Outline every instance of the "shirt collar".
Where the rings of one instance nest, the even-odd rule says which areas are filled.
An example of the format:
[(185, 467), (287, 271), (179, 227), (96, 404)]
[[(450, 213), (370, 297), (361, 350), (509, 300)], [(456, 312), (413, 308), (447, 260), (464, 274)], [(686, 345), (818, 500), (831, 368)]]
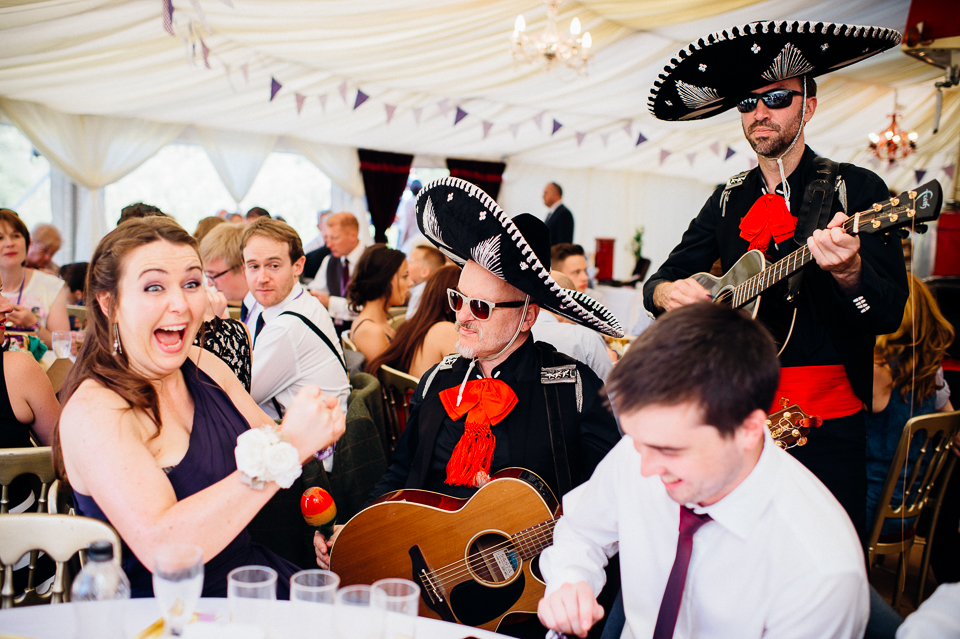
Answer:
[(304, 289), (299, 283), (295, 283), (290, 293), (281, 303), (263, 310), (262, 313), (265, 322), (273, 319), (283, 312), (290, 303), (305, 293)]
[(552, 205), (552, 206), (548, 208), (548, 214), (555, 212), (558, 207), (562, 205), (562, 199), (557, 201)]
[(367, 248), (362, 242), (358, 242), (357, 246), (346, 256), (349, 261), (350, 265), (356, 265), (363, 253)]

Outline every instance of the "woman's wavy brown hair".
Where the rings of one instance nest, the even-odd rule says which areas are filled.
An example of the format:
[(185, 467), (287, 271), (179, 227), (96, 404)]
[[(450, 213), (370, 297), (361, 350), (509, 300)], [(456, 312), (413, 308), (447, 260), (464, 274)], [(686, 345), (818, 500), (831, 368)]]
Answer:
[(420, 303), (414, 315), (401, 324), (386, 350), (366, 365), (365, 371), (376, 376), (376, 371), (384, 364), (405, 372), (409, 371), (412, 361), (423, 344), (430, 328), (437, 323), (443, 321), (454, 322), (457, 314), (451, 309), (447, 300), (447, 288), (456, 288), (461, 270), (457, 266), (449, 265), (437, 270), (427, 279)]
[[(71, 396), (83, 381), (90, 379), (114, 392), (127, 402), (131, 410), (143, 411), (156, 426), (158, 435), (161, 428), (159, 398), (156, 389), (150, 381), (134, 372), (129, 363), (127, 354), (121, 350), (114, 354), (115, 317), (121, 280), (123, 276), (126, 258), (135, 249), (160, 241), (189, 246), (200, 256), (196, 240), (172, 218), (153, 216), (127, 221), (105, 236), (98, 245), (90, 262), (86, 278), (87, 322), (82, 346), (60, 392), (61, 405), (66, 406)], [(65, 478), (57, 424), (54, 441), (54, 458), (59, 476)], [(98, 301), (98, 296), (109, 296), (109, 315), (104, 313)]]
[(406, 255), (401, 251), (389, 248), (383, 244), (375, 244), (365, 250), (356, 265), (346, 292), (346, 296), (350, 310), (356, 313), (360, 312), (365, 305), (381, 299), (385, 304), (391, 295), (393, 278), (399, 270), (406, 259)]
[(914, 404), (918, 405), (938, 391), (936, 376), (944, 355), (954, 338), (954, 329), (941, 313), (933, 296), (923, 282), (913, 275), (909, 275), (910, 283), (910, 292), (900, 327), (893, 333), (876, 337), (875, 360), (878, 364), (889, 366), (893, 377), (893, 387), (899, 387), (903, 401), (909, 401), (912, 390)]

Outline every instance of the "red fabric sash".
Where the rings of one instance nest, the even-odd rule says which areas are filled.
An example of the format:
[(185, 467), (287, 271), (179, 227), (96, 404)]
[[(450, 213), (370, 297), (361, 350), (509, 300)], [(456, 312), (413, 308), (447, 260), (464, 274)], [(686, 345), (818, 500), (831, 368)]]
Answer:
[(797, 221), (790, 213), (782, 196), (774, 194), (765, 194), (758, 199), (740, 222), (740, 237), (750, 242), (749, 249), (758, 249), (765, 253), (767, 252), (771, 239), (779, 243), (789, 238), (794, 234)]
[(767, 413), (774, 413), (781, 409), (780, 399), (787, 399), (789, 404), (797, 404), (805, 413), (825, 419), (831, 419), (848, 416), (856, 413), (863, 408), (862, 402), (854, 393), (843, 365), (823, 365), (821, 366), (787, 367), (782, 368), (779, 384), (773, 405)]
[(483, 486), (490, 478), (489, 471), (491, 466), (496, 440), (490, 428), (505, 418), (517, 403), (517, 396), (505, 382), (495, 379), (483, 379), (467, 381), (459, 406), (456, 402), (461, 388), (457, 386), (439, 392), (441, 401), (450, 419), (456, 420), (466, 414), (465, 431), (455, 448), (447, 465), (446, 484), (454, 486)]

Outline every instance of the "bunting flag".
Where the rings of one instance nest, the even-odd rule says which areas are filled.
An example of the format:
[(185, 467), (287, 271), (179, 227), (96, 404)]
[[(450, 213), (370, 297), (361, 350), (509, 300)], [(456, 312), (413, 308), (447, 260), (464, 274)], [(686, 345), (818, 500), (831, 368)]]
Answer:
[(713, 154), (719, 157), (719, 142), (715, 142), (710, 145), (710, 149)]
[(416, 123), (418, 125), (420, 124), (423, 108), (421, 107), (412, 108), (412, 112)]
[(305, 101), (307, 96), (297, 93), (295, 93), (296, 106), (297, 110), (297, 114), (300, 115)]
[(355, 110), (365, 102), (369, 97), (369, 96), (362, 91), (363, 90), (358, 89), (355, 101), (353, 108)]
[(387, 121), (387, 124), (390, 124), (397, 106), (384, 103)]
[(205, 43), (201, 38), (201, 45), (203, 61), (206, 68), (209, 69), (211, 68), (209, 61), (209, 55), (210, 51)]
[(577, 147), (581, 146), (586, 134), (581, 132), (576, 132), (575, 134), (577, 142)]
[(539, 113), (532, 118), (538, 129), (542, 130), (542, 119), (545, 114), (545, 111)]
[(318, 97), (319, 101), (321, 105), (322, 111), (325, 113), (327, 98), (327, 94), (323, 94), (319, 96)]
[(600, 135), (603, 145), (606, 148), (608, 144), (610, 133), (608, 132), (609, 133), (604, 133)]
[(725, 156), (724, 161), (728, 160), (737, 152), (731, 147), (727, 147), (725, 154)]
[(272, 102), (276, 95), (282, 87), (281, 83), (278, 82), (275, 78), (271, 77), (271, 91), (270, 100)]
[(955, 164), (952, 164), (947, 166), (943, 167), (943, 171), (947, 174), (950, 179), (954, 179)]
[(553, 121), (552, 127), (552, 131), (551, 135), (554, 135), (563, 125), (555, 119)]
[(195, 13), (209, 35), (213, 33), (207, 20), (205, 13), (200, 5), (199, 0), (190, 0)]
[(661, 148), (660, 153), (660, 166), (661, 164), (662, 166), (666, 159), (670, 156), (672, 152), (669, 151)]
[(246, 62), (240, 65), (240, 67), (241, 71), (245, 80), (245, 82), (249, 83), (249, 66)]
[(338, 90), (344, 103), (348, 102), (347, 101), (347, 83), (345, 79), (339, 86)]
[(174, 10), (172, 0), (161, 0), (163, 7), (163, 26), (169, 35), (174, 36), (173, 25), (172, 23)]
[(648, 140), (641, 132), (638, 136), (635, 146), (638, 146)]
[(449, 109), (449, 100), (445, 98), (437, 102), (440, 111), (443, 116), (446, 117), (448, 113)]
[(695, 160), (697, 153), (693, 152), (691, 153), (686, 154), (686, 157), (691, 167), (694, 165)]
[(921, 183), (923, 179), (927, 172), (926, 170), (920, 169), (921, 170), (916, 170), (914, 171), (915, 177), (916, 182), (919, 184)]
[(758, 161), (756, 157), (752, 157), (748, 159), (748, 164), (750, 171), (758, 166)]
[(626, 133), (628, 137), (628, 138), (632, 138), (632, 121), (628, 121), (623, 127), (623, 129)]
[(521, 125), (520, 123), (514, 123), (509, 126), (512, 135), (514, 139), (516, 139)]
[(483, 139), (487, 138), (494, 124), (493, 122), (489, 121), (482, 121), (483, 133)]
[(454, 125), (457, 124), (469, 114), (459, 106), (457, 106), (456, 111)]

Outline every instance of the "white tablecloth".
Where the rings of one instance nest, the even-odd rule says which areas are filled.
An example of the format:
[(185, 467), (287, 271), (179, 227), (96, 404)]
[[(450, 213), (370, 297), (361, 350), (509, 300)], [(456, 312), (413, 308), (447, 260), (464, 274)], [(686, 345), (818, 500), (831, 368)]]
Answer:
[[(77, 630), (75, 604), (33, 606), (0, 611), (0, 634), (35, 639), (73, 639)], [(268, 629), (267, 637), (339, 639), (331, 623), (333, 606), (322, 604), (308, 604), (322, 610), (321, 615), (304, 612), (304, 604), (294, 605), (287, 601), (268, 602), (265, 625)], [(497, 639), (505, 636), (473, 628), (426, 618), (417, 618), (416, 639), (463, 639), (471, 636), (480, 639)], [(154, 599), (132, 599), (124, 603), (124, 638), (133, 638), (160, 618), (159, 606)], [(229, 617), (227, 599), (201, 599), (197, 612), (219, 614), (219, 619), (208, 623), (225, 625)], [(229, 629), (224, 627), (217, 635), (230, 637)], [(313, 631), (304, 635), (303, 628), (309, 623)], [(206, 622), (194, 622), (193, 627)], [(195, 629), (191, 627), (188, 637)]]

